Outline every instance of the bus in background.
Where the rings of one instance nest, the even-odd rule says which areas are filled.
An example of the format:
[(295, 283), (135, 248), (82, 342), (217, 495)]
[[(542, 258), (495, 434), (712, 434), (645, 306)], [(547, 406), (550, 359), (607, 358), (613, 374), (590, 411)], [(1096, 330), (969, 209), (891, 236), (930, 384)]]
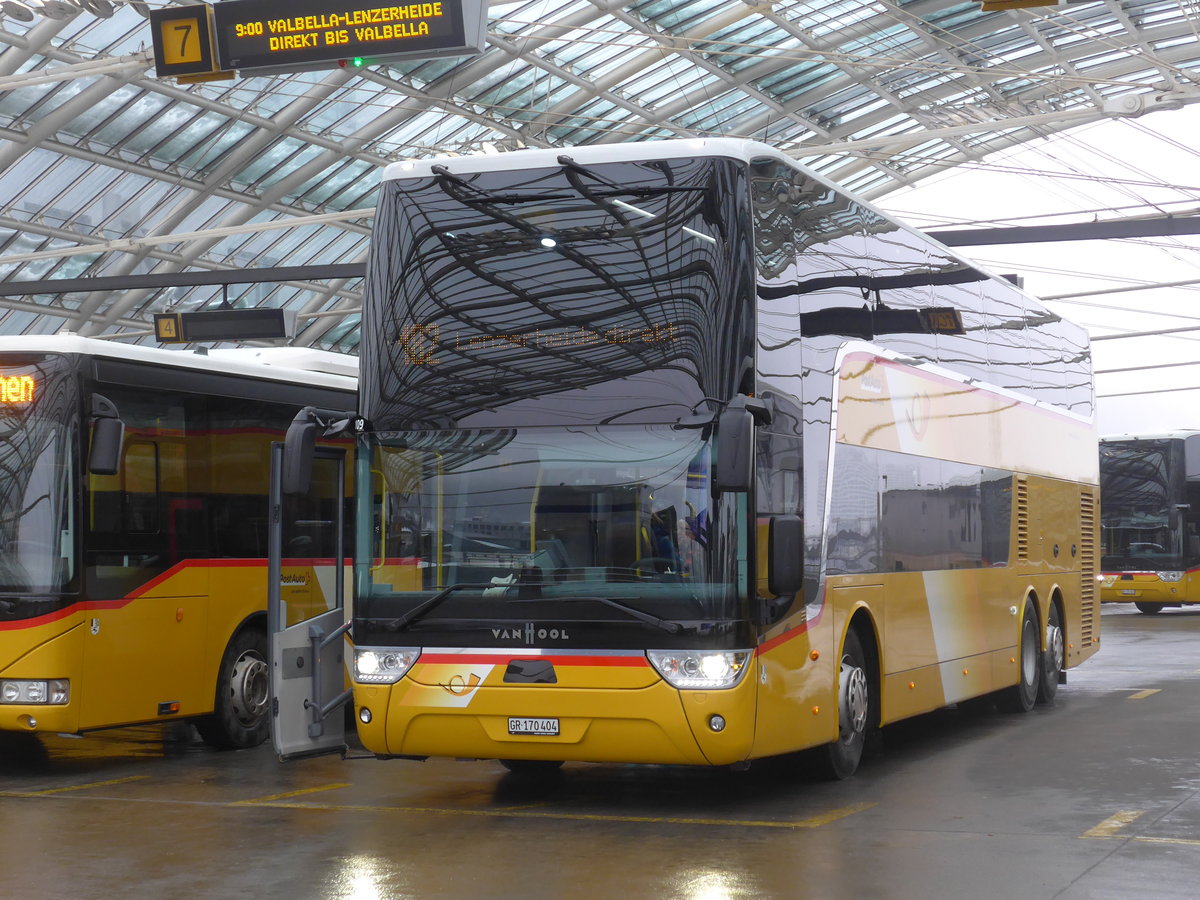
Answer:
[[(319, 351), (284, 348), (184, 352), (62, 335), (0, 338), (0, 680), (0, 732), (77, 734), (113, 726), (192, 719), (206, 742), (221, 748), (259, 745), (268, 733), (266, 647), (267, 474), (270, 442), (281, 440), (297, 409), (313, 403), (354, 409), (357, 360)], [(288, 561), (303, 580), (322, 550), (316, 548)], [(311, 579), (310, 602), (320, 603), (319, 586)]]
[(1104, 437), (1100, 444), (1101, 514), (1101, 603), (1133, 602), (1141, 613), (1156, 614), (1164, 608), (1200, 602), (1200, 432), (1180, 431), (1169, 433)]
[[(394, 163), (382, 181), (363, 307), (351, 628), (357, 737), (379, 757), (496, 758), (513, 771), (542, 771), (572, 761), (729, 765), (810, 748), (828, 776), (850, 776), (879, 726), (983, 695), (1016, 712), (1053, 699), (1066, 671), (1096, 652), (1097, 446), (1088, 337), (1006, 281), (987, 274), (759, 143), (704, 138)], [(281, 497), (303, 489), (308, 425), (301, 416), (282, 455)], [(344, 747), (331, 716), (328, 728), (311, 727), (285, 755)], [(281, 709), (280, 718), (302, 717), (334, 700), (316, 687)], [(295, 629), (295, 642), (331, 642), (334, 631)]]

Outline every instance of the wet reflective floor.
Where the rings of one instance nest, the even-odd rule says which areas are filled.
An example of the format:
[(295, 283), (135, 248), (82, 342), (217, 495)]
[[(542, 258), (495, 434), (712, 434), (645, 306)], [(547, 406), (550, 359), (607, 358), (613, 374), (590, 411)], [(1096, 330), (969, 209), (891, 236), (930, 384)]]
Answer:
[(945, 710), (884, 730), (884, 749), (850, 780), (831, 784), (809, 776), (803, 756), (758, 763), (744, 773), (683, 768), (569, 764), (552, 780), (529, 783), (491, 762), (379, 761), (359, 755), (278, 764), (269, 748), (231, 753), (209, 751), (186, 725), (125, 729), (82, 739), (1, 742), (0, 753), (0, 897), (59, 898), (389, 898), (781, 898), (933, 900), (1200, 898), (1200, 610), (1170, 610), (1148, 617), (1122, 605), (1103, 609), (1102, 649), (1061, 687), (1056, 705), (1023, 716)]

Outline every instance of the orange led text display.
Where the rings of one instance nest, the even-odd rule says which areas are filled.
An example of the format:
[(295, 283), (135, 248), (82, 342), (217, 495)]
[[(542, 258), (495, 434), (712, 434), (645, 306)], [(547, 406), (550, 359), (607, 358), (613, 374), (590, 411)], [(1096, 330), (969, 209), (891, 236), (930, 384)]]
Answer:
[(15, 375), (13, 376), (0, 376), (0, 403), (7, 404), (19, 404), (32, 402), (34, 398), (36, 381), (31, 375)]
[(440, 355), (447, 352), (457, 356), (481, 352), (505, 352), (517, 350), (560, 350), (607, 345), (663, 345), (676, 343), (679, 339), (674, 322), (659, 325), (635, 327), (614, 327), (600, 330), (581, 327), (554, 329), (538, 329), (522, 333), (506, 333), (444, 334), (440, 326), (435, 324), (405, 326), (400, 332), (396, 343), (402, 348), (405, 361), (412, 365), (437, 365)]

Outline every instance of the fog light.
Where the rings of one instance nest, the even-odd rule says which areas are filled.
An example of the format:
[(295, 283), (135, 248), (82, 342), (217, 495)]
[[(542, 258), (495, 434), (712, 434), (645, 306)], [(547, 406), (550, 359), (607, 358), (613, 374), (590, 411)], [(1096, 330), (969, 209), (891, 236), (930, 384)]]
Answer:
[(359, 712), (358, 717), (363, 724), (369, 724), (372, 720), (372, 714), (368, 708), (362, 707)]
[(720, 733), (726, 728), (726, 721), (724, 717), (718, 714), (714, 714), (709, 719), (708, 723), (711, 730), (715, 733)]

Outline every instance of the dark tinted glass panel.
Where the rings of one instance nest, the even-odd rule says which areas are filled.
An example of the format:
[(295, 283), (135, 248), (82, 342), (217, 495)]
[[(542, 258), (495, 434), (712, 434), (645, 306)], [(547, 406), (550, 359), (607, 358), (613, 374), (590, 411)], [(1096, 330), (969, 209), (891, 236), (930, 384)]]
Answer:
[(752, 286), (743, 171), (732, 161), (705, 158), (553, 168), (383, 182), (363, 321), (363, 410), (377, 429), (675, 421), (707, 396), (730, 397), (752, 352)]
[[(116, 406), (127, 427), (121, 471), (115, 476), (91, 476), (88, 556), (89, 590), (98, 598), (120, 597), (170, 567), (188, 559), (223, 558), (265, 558), (267, 551), (267, 500), (268, 454), (271, 441), (281, 441), (296, 408), (291, 405), (224, 397), (211, 398), (172, 391), (135, 390), (105, 384), (101, 390)], [(315, 550), (329, 550), (331, 536), (314, 527)]]
[(1011, 473), (843, 445), (837, 445), (827, 556), (829, 574), (939, 570), (1003, 566), (1008, 564), (1012, 498)]
[(1104, 441), (1100, 449), (1102, 569), (1109, 571), (1136, 570), (1173, 570), (1183, 567), (1183, 534), (1178, 525), (1192, 518), (1182, 514), (1181, 505), (1185, 502), (1183, 470), (1183, 441), (1153, 439), (1128, 442)]
[(206, 438), (203, 410), (194, 399), (176, 393), (105, 386), (101, 393), (115, 404), (126, 427), (120, 471), (114, 476), (90, 475), (86, 561), (89, 594), (97, 599), (119, 598), (190, 554), (194, 529), (190, 523), (202, 512), (207, 473), (203, 448)]

